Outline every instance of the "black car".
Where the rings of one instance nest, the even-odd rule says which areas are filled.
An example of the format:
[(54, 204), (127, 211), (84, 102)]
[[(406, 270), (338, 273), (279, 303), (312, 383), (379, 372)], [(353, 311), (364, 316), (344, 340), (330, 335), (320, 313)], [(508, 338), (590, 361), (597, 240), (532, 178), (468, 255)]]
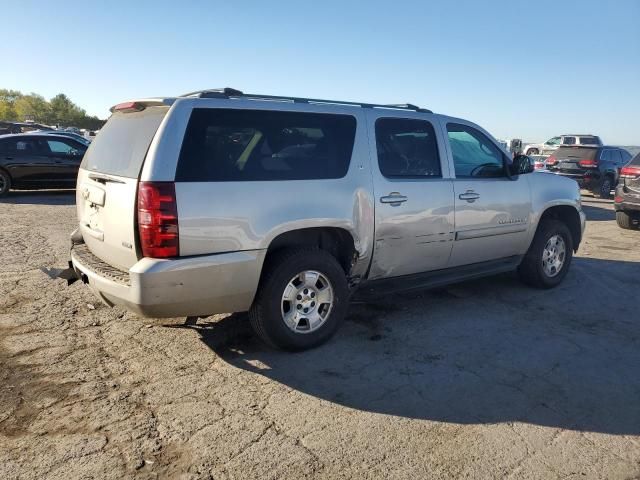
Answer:
[(49, 134), (13, 134), (0, 136), (0, 196), (4, 195), (11, 189), (64, 188), (74, 188), (79, 167), (87, 146), (69, 137)]
[(640, 228), (640, 152), (626, 166), (621, 169), (620, 176), (620, 180), (615, 192), (614, 205), (616, 212), (616, 219), (619, 226), (625, 229), (636, 229)]
[(631, 155), (623, 148), (608, 146), (593, 147), (579, 146), (560, 146), (546, 161), (547, 169), (554, 173), (575, 179), (582, 188), (589, 190), (599, 198), (611, 198), (611, 192), (618, 182), (620, 168), (630, 161)]

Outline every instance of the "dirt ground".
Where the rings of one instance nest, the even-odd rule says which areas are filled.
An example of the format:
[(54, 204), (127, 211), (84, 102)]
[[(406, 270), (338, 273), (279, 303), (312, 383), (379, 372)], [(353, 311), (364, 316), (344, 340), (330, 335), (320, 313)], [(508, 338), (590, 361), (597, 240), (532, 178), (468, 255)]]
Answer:
[(384, 478), (640, 478), (640, 316), (637, 311), (640, 288), (640, 233), (618, 229), (610, 202), (584, 198), (589, 221), (583, 244), (564, 283), (552, 292), (525, 288), (512, 273), (426, 293), (399, 294), (352, 306), (348, 320), (331, 343), (306, 353), (290, 354), (267, 350), (252, 334), (244, 315), (214, 318), (189, 326), (182, 320), (142, 320), (122, 310), (103, 307), (80, 281), (68, 288), (63, 280), (51, 280), (68, 259), (68, 237), (75, 224), (73, 193), (16, 192), (0, 202), (0, 479), (153, 478), (217, 479)]

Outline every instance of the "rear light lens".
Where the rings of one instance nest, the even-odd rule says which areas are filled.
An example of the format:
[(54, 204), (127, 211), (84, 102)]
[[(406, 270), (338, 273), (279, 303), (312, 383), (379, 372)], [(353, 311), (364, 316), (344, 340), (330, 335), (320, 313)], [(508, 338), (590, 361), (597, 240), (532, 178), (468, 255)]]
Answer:
[(545, 163), (540, 161), (535, 161), (534, 164), (534, 169), (537, 170), (542, 169), (545, 167)]
[(640, 166), (627, 166), (622, 168), (620, 172), (620, 176), (626, 178), (633, 178), (640, 177)]
[(162, 258), (175, 257), (179, 255), (178, 215), (174, 182), (139, 182), (137, 202), (138, 210), (138, 228), (143, 257)]
[(141, 111), (145, 109), (145, 105), (141, 103), (135, 102), (125, 102), (116, 105), (110, 109), (112, 112), (116, 111), (125, 113), (130, 112), (134, 112)]
[(622, 198), (624, 197), (619, 196), (615, 196), (614, 199), (614, 203), (622, 203), (624, 199)]
[(597, 160), (587, 159), (583, 159), (578, 162), (581, 167), (588, 168), (595, 168), (599, 165)]
[(557, 164), (557, 158), (552, 155), (548, 157), (546, 161), (546, 165), (551, 166)]

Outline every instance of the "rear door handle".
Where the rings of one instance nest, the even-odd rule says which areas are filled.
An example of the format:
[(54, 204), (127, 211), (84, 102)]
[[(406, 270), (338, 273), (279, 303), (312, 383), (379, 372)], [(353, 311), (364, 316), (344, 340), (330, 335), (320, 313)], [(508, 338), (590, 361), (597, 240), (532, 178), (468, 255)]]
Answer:
[(480, 198), (480, 195), (471, 190), (468, 190), (464, 193), (459, 195), (459, 199), (461, 200), (465, 200), (470, 203), (472, 203), (476, 200)]
[(398, 192), (393, 192), (386, 196), (380, 197), (380, 202), (385, 204), (389, 204), (393, 206), (398, 206), (402, 203), (407, 201), (408, 199), (407, 197), (402, 195)]

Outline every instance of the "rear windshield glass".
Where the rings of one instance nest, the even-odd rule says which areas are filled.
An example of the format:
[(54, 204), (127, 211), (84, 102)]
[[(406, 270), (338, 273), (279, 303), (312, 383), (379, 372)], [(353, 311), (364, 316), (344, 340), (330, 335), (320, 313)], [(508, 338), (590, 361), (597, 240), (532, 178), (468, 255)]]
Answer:
[(640, 152), (634, 156), (630, 163), (630, 165), (635, 165), (640, 166)]
[(148, 148), (162, 120), (168, 111), (168, 107), (148, 107), (141, 112), (123, 113), (114, 113), (100, 131), (91, 144), (83, 159), (82, 168), (93, 171), (132, 178), (138, 177)]
[(559, 147), (554, 156), (557, 159), (573, 158), (582, 159), (596, 159), (596, 155), (599, 149), (595, 148), (591, 148), (569, 147)]
[(346, 176), (354, 144), (356, 121), (353, 116), (341, 115), (271, 111), (224, 109), (194, 109), (186, 131), (176, 174), (176, 181), (255, 181), (341, 178)]
[(590, 136), (588, 137), (580, 137), (580, 144), (587, 145), (598, 145), (599, 143), (597, 138), (595, 137)]

